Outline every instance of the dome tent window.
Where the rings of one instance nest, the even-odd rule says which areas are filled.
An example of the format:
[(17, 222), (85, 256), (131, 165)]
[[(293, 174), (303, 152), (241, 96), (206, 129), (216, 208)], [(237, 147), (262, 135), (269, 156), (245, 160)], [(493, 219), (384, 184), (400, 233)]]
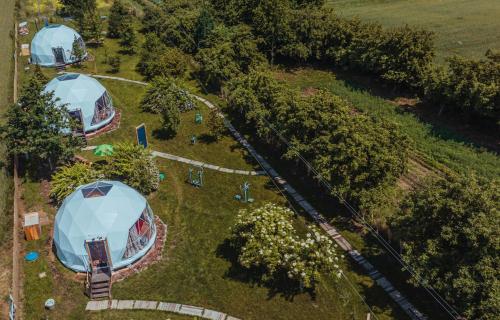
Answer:
[(112, 106), (112, 102), (111, 98), (106, 91), (104, 94), (96, 101), (95, 105), (95, 109), (94, 116), (91, 123), (93, 125), (97, 124), (109, 118), (114, 111)]
[(88, 186), (89, 187), (82, 188), (82, 193), (84, 197), (84, 198), (88, 198), (106, 196), (111, 189), (112, 188), (112, 184), (107, 183), (103, 182), (97, 182), (95, 183)]
[(156, 232), (152, 214), (152, 211), (148, 205), (143, 211), (140, 217), (130, 229), (128, 238), (127, 245), (123, 258), (126, 259), (134, 255), (138, 252), (142, 250), (149, 242), (152, 235)]

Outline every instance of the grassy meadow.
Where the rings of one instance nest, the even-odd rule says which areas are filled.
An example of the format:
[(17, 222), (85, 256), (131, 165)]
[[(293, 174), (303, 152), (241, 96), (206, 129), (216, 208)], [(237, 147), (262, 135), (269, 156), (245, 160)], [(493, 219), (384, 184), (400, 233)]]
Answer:
[(327, 0), (327, 5), (333, 7), (341, 14), (349, 17), (357, 16), (363, 20), (377, 21), (388, 27), (407, 24), (418, 26), (435, 32), (436, 36), (437, 61), (442, 62), (445, 57), (456, 54), (468, 57), (479, 58), (483, 57), (488, 48), (500, 48), (500, 2), (489, 0), (414, 0), (410, 1), (404, 0)]

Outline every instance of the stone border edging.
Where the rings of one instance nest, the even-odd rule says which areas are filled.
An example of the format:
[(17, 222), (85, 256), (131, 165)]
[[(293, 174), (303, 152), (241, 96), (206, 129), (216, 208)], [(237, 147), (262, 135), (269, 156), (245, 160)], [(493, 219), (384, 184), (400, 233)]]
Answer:
[[(272, 179), (286, 191), (313, 219), (341, 248), (349, 254), (354, 261), (362, 267), (365, 271), (389, 296), (396, 304), (400, 306), (407, 315), (413, 320), (427, 320), (427, 317), (418, 310), (402, 293), (395, 289), (391, 282), (384, 276), (356, 250), (350, 244), (333, 226), (329, 224), (323, 216), (306, 200), (283, 178), (278, 173), (248, 142), (220, 112), (219, 115), (224, 119), (224, 123), (239, 143), (245, 147)], [(147, 85), (147, 83), (118, 77), (113, 77), (89, 74), (89, 76), (134, 83), (141, 85)], [(217, 109), (215, 105), (206, 99), (193, 94), (190, 95), (203, 103), (210, 109)]]
[(117, 310), (152, 310), (170, 312), (190, 316), (199, 317), (212, 320), (240, 320), (240, 319), (226, 314), (226, 313), (200, 307), (182, 304), (155, 301), (133, 300), (118, 300), (114, 299), (112, 300), (88, 301), (85, 310), (88, 311)]

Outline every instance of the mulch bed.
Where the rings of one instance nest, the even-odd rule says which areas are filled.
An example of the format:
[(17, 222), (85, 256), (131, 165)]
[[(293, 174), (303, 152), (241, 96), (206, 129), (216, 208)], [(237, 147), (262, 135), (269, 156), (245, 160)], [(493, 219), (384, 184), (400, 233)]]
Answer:
[(110, 123), (103, 127), (97, 130), (85, 134), (86, 140), (90, 140), (101, 135), (115, 130), (119, 128), (120, 124), (121, 116), (121, 111), (117, 109), (115, 109), (115, 115), (113, 119)]

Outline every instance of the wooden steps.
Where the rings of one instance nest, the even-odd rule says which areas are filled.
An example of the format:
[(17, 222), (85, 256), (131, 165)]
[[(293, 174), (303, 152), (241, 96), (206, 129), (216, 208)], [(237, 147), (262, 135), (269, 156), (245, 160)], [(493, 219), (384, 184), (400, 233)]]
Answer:
[(111, 299), (111, 276), (105, 273), (91, 273), (90, 276), (90, 283), (87, 284), (87, 288), (89, 297), (93, 300), (102, 299)]

